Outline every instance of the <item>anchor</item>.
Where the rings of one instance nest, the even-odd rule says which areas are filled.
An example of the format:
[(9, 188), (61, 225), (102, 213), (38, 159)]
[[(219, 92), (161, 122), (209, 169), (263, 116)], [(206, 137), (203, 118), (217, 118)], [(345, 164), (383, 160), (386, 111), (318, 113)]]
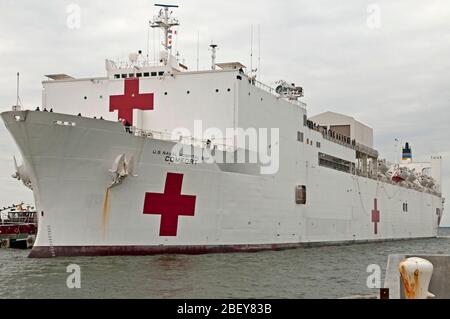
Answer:
[(18, 165), (15, 156), (13, 156), (14, 163), (15, 169), (15, 173), (11, 176), (14, 178), (20, 181), (28, 188), (32, 190), (34, 190), (33, 189), (30, 177), (27, 169), (25, 165), (25, 164)]
[(111, 174), (112, 180), (108, 188), (108, 189), (121, 184), (129, 175), (136, 177), (135, 170), (135, 161), (132, 155), (128, 157), (124, 154), (119, 154), (116, 158), (113, 163), (113, 165), (109, 172)]

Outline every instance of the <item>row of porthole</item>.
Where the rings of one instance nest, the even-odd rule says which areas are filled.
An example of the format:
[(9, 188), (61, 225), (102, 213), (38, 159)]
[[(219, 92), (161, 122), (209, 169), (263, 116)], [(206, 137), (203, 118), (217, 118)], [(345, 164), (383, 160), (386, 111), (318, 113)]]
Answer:
[[(215, 93), (219, 93), (221, 91), (218, 89), (214, 90), (217, 92)], [(187, 92), (186, 90), (186, 94), (190, 94), (192, 92), (188, 90)], [(227, 92), (231, 92), (231, 89), (229, 88), (228, 87)], [(165, 92), (164, 95), (168, 95), (168, 92)]]
[[(101, 95), (100, 94), (99, 99), (103, 99), (103, 96)], [(84, 96), (84, 100), (87, 100), (88, 99), (87, 96)]]
[(158, 76), (162, 76), (164, 75), (164, 71), (161, 71), (157, 72), (149, 72), (139, 73), (133, 74), (135, 73), (125, 74), (115, 74), (114, 77), (115, 79), (124, 78), (144, 77), (148, 77), (152, 76), (153, 77)]
[[(228, 87), (227, 92), (231, 92), (231, 89), (229, 88)], [(216, 89), (216, 93), (219, 93), (219, 89)], [(87, 96), (84, 96), (84, 100), (87, 100)], [(99, 98), (102, 99), (103, 97), (104, 96), (100, 95)], [(188, 91), (185, 93), (189, 94), (192, 92)], [(164, 95), (168, 95), (168, 92), (165, 92)]]

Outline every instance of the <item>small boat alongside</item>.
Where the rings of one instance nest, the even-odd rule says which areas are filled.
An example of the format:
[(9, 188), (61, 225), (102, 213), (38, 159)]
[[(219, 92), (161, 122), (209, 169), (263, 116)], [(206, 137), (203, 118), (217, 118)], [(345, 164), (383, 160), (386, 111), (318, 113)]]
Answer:
[(28, 206), (24, 207), (23, 202), (21, 204), (0, 208), (0, 215), (1, 219), (0, 226), (0, 248), (22, 248), (24, 249), (33, 247), (37, 232), (37, 217), (34, 207)]

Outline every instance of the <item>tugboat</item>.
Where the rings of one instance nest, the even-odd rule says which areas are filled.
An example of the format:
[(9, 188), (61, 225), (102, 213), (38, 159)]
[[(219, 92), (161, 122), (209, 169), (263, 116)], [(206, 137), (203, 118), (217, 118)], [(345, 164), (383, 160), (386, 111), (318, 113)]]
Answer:
[(20, 204), (4, 207), (0, 209), (0, 248), (30, 248), (33, 246), (37, 232), (37, 218), (35, 209), (31, 206), (24, 207), (24, 203), (20, 203)]

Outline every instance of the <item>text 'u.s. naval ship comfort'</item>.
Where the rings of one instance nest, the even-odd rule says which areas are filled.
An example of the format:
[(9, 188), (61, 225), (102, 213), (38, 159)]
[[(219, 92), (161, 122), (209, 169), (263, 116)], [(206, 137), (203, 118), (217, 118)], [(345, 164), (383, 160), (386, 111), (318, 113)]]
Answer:
[(409, 144), (404, 147), (403, 160), (392, 164), (382, 159), (374, 148), (372, 129), (350, 116), (330, 112), (308, 117), (305, 103), (300, 101), (304, 89), (284, 81), (278, 81), (274, 89), (257, 81), (255, 70), (238, 62), (216, 63), (216, 46), (212, 44), (212, 69), (190, 71), (173, 48), (179, 23), (173, 15), (173, 6), (160, 5), (160, 13), (151, 20), (151, 27), (161, 29), (163, 50), (152, 59), (139, 52), (130, 55), (128, 63), (106, 60), (106, 77), (74, 78), (65, 74), (51, 74), (43, 83), (42, 106), (34, 111), (18, 106), (0, 115), (20, 150), (23, 163), (16, 166), (15, 177), (33, 191), (38, 217), (38, 233), (30, 257), (89, 255), (139, 255), (169, 253), (235, 252), (290, 248), (313, 244), (346, 243), (436, 236), (443, 209), (441, 190), (441, 158), (436, 156), (426, 163), (413, 162)]

